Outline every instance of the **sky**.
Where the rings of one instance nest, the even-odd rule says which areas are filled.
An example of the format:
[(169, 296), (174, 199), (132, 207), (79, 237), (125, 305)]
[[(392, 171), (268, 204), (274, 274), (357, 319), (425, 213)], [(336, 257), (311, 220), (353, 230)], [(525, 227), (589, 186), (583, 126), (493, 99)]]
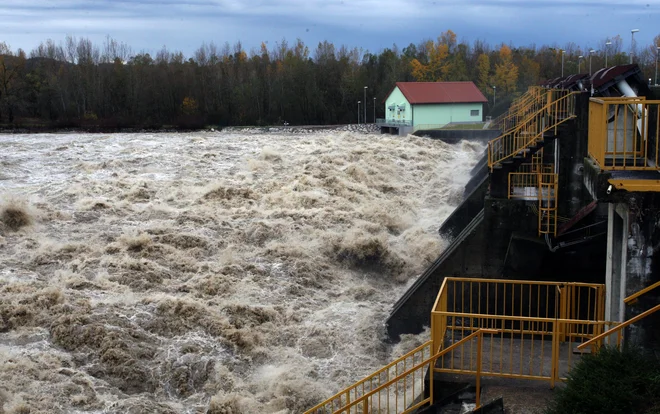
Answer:
[(494, 46), (503, 43), (516, 46), (545, 45), (562, 47), (570, 41), (581, 47), (593, 47), (607, 38), (619, 35), (623, 38), (623, 50), (630, 50), (631, 29), (639, 29), (634, 41), (638, 46), (651, 45), (654, 37), (660, 34), (660, 0), (613, 0), (374, 0), (155, 0), (0, 0), (0, 41), (5, 41), (14, 50), (21, 48), (29, 52), (47, 38), (60, 43), (68, 35), (88, 38), (100, 46), (107, 35), (127, 44), (136, 52), (154, 53), (164, 46), (171, 50), (179, 50), (189, 57), (203, 43), (214, 43), (219, 46), (240, 41), (245, 49), (258, 48), (262, 41), (272, 45), (285, 39), (290, 43), (299, 38), (313, 50), (320, 41), (327, 40), (333, 43), (378, 52), (395, 44), (402, 48), (409, 44), (432, 38), (449, 29), (456, 33), (459, 41), (483, 40)]

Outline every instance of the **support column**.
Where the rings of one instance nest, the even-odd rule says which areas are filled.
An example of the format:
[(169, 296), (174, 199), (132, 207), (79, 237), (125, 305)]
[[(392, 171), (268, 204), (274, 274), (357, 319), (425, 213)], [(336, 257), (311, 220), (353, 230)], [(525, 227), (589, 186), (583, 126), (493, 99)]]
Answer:
[(626, 294), (626, 273), (627, 251), (628, 229), (628, 207), (624, 204), (609, 204), (608, 209), (608, 227), (606, 275), (606, 301), (605, 316), (606, 320), (623, 322), (625, 319), (624, 304), (623, 300)]

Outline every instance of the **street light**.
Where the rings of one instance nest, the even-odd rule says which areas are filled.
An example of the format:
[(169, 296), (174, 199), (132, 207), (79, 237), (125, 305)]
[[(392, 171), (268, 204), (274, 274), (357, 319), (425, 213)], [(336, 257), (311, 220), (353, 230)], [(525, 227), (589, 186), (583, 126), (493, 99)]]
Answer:
[(630, 60), (630, 64), (634, 63), (633, 62), (634, 46), (634, 34), (640, 31), (638, 30), (640, 29), (632, 29), (631, 32), (631, 47)]
[(560, 48), (561, 56), (561, 76), (564, 77), (564, 58), (565, 50), (561, 49)]
[(493, 90), (493, 106), (495, 106), (496, 102), (496, 86), (494, 85), (492, 86)]
[(608, 51), (609, 47), (612, 43), (613, 42), (609, 41), (605, 43), (605, 67), (608, 67)]
[(596, 50), (592, 49), (589, 52), (589, 74), (591, 77), (592, 73), (592, 57)]
[(373, 115), (374, 125), (376, 122), (376, 97), (373, 97)]
[(358, 101), (357, 104), (357, 124), (360, 124), (360, 117), (359, 119), (360, 113), (360, 107), (361, 101)]
[(578, 58), (578, 74), (580, 73), (581, 61), (583, 59), (583, 55), (579, 55)]
[(658, 56), (660, 53), (660, 47), (659, 45), (656, 49), (656, 58), (655, 77), (655, 84), (657, 87), (658, 83)]
[(367, 103), (366, 98), (367, 86), (364, 86), (364, 114), (363, 123), (367, 124), (366, 123), (366, 112), (367, 106), (366, 101)]

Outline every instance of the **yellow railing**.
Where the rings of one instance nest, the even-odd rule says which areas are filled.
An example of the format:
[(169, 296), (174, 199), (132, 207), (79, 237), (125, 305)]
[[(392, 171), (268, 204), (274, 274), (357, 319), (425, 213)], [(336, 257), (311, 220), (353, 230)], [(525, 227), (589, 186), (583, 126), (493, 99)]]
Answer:
[(558, 198), (558, 175), (554, 173), (554, 164), (537, 165), (533, 164), (522, 164), (517, 172), (508, 173), (508, 199), (538, 200), (538, 235), (551, 234), (556, 237), (558, 214), (557, 216)]
[(491, 124), (493, 128), (497, 128), (503, 133), (508, 132), (529, 115), (535, 112), (545, 104), (544, 97), (545, 89), (541, 87), (530, 87), (527, 92), (515, 101), (512, 104), (508, 111), (495, 119)]
[[(474, 332), (457, 342), (430, 357), (415, 359), (415, 354), (423, 355), (432, 348), (432, 341), (429, 341), (350, 387), (305, 412), (305, 414), (374, 413), (411, 413), (423, 406), (433, 404), (433, 379), (429, 381), (428, 397), (424, 392), (424, 376), (437, 361), (441, 357), (468, 342), (476, 338), (479, 348), (482, 343), (484, 334), (496, 334), (497, 331), (482, 329)], [(480, 383), (481, 379), (480, 370), (477, 362), (476, 381), (476, 408), (480, 407)], [(403, 365), (400, 372), (390, 379), (389, 374), (391, 369)], [(410, 359), (412, 359), (407, 368), (405, 364)]]
[(428, 360), (433, 356), (432, 350), (432, 341), (428, 341), (368, 376), (307, 411), (304, 413), (358, 413), (367, 412), (364, 407), (369, 407), (387, 412), (405, 412), (423, 389), (423, 379), (424, 371), (419, 365), (428, 365)]
[(629, 296), (624, 299), (624, 303), (629, 304), (634, 304), (637, 300), (639, 297), (660, 286), (660, 281), (657, 282)]
[(544, 138), (544, 134), (552, 130), (557, 134), (558, 126), (570, 119), (575, 118), (575, 96), (579, 93), (562, 90), (551, 90), (546, 95), (548, 103), (519, 123), (516, 127), (489, 142), (488, 147), (488, 162), (491, 170), (498, 164), (521, 153)]
[(556, 236), (557, 224), (558, 190), (558, 174), (552, 173), (539, 173), (539, 183), (538, 200), (539, 204), (538, 227), (538, 235), (549, 234)]
[(416, 348), (398, 359), (310, 409), (305, 414), (334, 413), (411, 413), (423, 406), (433, 403), (433, 375), (429, 374), (428, 389), (424, 390), (424, 376), (429, 371), (474, 375), (477, 389), (476, 404), (480, 407), (481, 376), (542, 380), (549, 381), (553, 388), (557, 380), (565, 380), (569, 370), (580, 358), (574, 354), (574, 346), (587, 342), (614, 324), (603, 321), (605, 297), (604, 285), (596, 284), (465, 278), (445, 278), (431, 311), (431, 340)]
[(647, 100), (643, 97), (630, 98), (622, 97), (620, 98), (591, 98), (589, 106), (589, 129), (588, 148), (589, 154), (598, 164), (602, 170), (659, 170), (660, 152), (659, 144), (660, 130), (660, 100)]
[(604, 311), (604, 286), (596, 284), (543, 282), (458, 278), (446, 278), (434, 305), (431, 317), (431, 328), (434, 346), (439, 350), (444, 342), (452, 343), (479, 329), (494, 329), (498, 333), (487, 333), (484, 338), (482, 360), (483, 366), (477, 362), (479, 351), (474, 343), (468, 343), (438, 359), (434, 371), (458, 374), (475, 374), (479, 366), (480, 374), (487, 376), (524, 379), (547, 380), (553, 387), (556, 381), (565, 379), (569, 370), (580, 357), (573, 354), (574, 346), (590, 339), (604, 331), (611, 323), (603, 321)]
[(533, 162), (529, 163), (521, 164), (516, 171), (509, 174), (508, 179), (509, 187), (508, 198), (511, 199), (537, 199), (539, 195), (539, 184), (541, 180), (540, 174), (551, 174), (554, 170), (554, 164), (537, 164)]
[(584, 350), (587, 346), (591, 346), (597, 349), (602, 345), (604, 339), (614, 334), (617, 334), (617, 339), (616, 343), (619, 347), (623, 339), (623, 329), (632, 324), (660, 310), (660, 303), (654, 307), (622, 323), (618, 325), (614, 328), (606, 331), (595, 337), (581, 344), (577, 348), (580, 350)]
[(539, 179), (540, 173), (536, 172), (517, 172), (509, 173), (508, 180), (508, 185), (509, 189), (508, 196), (509, 199), (529, 199), (538, 197), (539, 189)]

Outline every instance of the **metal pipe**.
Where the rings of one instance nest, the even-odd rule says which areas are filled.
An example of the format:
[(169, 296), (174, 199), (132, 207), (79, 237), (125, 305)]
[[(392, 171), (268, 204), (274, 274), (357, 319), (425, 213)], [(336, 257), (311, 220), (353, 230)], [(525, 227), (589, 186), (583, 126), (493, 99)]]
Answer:
[[(630, 86), (626, 80), (622, 80), (617, 83), (617, 86), (621, 93), (626, 97), (639, 97)], [(644, 114), (643, 104), (636, 104), (637, 112), (637, 122), (636, 122), (638, 130), (641, 134), (645, 132), (642, 128), (642, 123), (646, 118)], [(642, 137), (642, 139), (646, 140), (645, 133)]]

